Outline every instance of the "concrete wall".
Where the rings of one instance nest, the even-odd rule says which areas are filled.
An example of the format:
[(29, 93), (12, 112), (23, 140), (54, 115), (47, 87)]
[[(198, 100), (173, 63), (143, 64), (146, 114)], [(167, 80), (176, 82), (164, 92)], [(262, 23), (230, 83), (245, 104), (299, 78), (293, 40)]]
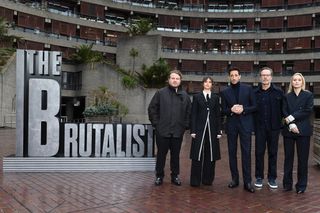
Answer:
[(147, 35), (149, 36), (144, 36), (124, 37), (120, 38), (118, 43), (116, 57), (117, 64), (122, 68), (126, 70), (133, 70), (133, 59), (130, 55), (130, 50), (133, 48), (138, 51), (138, 55), (135, 59), (135, 71), (141, 72), (141, 68), (143, 64), (148, 66), (152, 65), (155, 61), (159, 59), (161, 48), (161, 36), (157, 35), (151, 35), (153, 36)]
[(16, 60), (15, 53), (9, 60), (7, 64), (0, 72), (0, 127), (15, 127), (16, 118), (15, 116), (16, 100), (15, 102), (16, 94)]
[(122, 76), (107, 65), (97, 65), (94, 70), (90, 70), (89, 66), (79, 66), (78, 69), (82, 71), (82, 75), (83, 83), (81, 92), (81, 96), (86, 96), (86, 104), (88, 104), (88, 97), (91, 91), (101, 86), (105, 86), (112, 92), (113, 92), (121, 103), (128, 107), (129, 111), (128, 115), (124, 119), (123, 117), (123, 122), (134, 123), (150, 123), (147, 116), (147, 108), (156, 90), (154, 89), (147, 89), (140, 87), (133, 89), (127, 89), (122, 86), (121, 82)]

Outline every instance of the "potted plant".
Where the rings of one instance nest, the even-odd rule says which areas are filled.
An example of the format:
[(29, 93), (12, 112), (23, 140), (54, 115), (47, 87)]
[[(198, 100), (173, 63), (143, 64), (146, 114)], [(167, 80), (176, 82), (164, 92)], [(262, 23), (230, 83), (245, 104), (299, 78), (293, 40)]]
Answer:
[(92, 92), (91, 96), (90, 94), (91, 100), (89, 98), (89, 101), (90, 105), (84, 110), (83, 114), (86, 118), (86, 122), (121, 122), (123, 117), (128, 113), (128, 111), (127, 107), (122, 104), (118, 101), (113, 93), (108, 90), (106, 86), (102, 86), (97, 89), (92, 91)]

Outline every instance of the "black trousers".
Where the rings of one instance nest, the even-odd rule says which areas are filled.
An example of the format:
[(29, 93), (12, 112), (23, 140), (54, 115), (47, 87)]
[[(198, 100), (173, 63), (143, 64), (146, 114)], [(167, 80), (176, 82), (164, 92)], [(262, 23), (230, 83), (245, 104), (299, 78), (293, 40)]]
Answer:
[(164, 177), (165, 173), (164, 174), (164, 169), (166, 161), (166, 157), (169, 150), (170, 150), (170, 162), (171, 176), (177, 176), (180, 172), (180, 161), (179, 163), (180, 157), (180, 153), (182, 141), (183, 138), (165, 137), (163, 137), (158, 134), (156, 136), (157, 151), (156, 166), (156, 176), (159, 177)]
[(258, 178), (264, 178), (264, 158), (266, 149), (267, 147), (268, 153), (268, 174), (267, 176), (268, 180), (276, 180), (277, 176), (277, 163), (278, 143), (280, 131), (281, 130), (270, 130), (266, 129), (264, 125), (256, 129), (255, 152), (256, 163), (255, 166), (255, 177)]
[(298, 160), (297, 177), (296, 190), (305, 190), (307, 186), (308, 172), (308, 163), (310, 143), (310, 137), (308, 136), (303, 136), (297, 137), (299, 136), (295, 137), (284, 137), (284, 150), (285, 154), (284, 167), (284, 172), (283, 183), (284, 187), (292, 187), (293, 181), (293, 177), (292, 177), (294, 157), (295, 147), (296, 146)]
[(239, 173), (237, 163), (237, 146), (238, 136), (240, 137), (241, 155), (241, 156), (243, 179), (244, 184), (251, 183), (252, 180), (251, 175), (251, 132), (247, 132), (243, 127), (240, 122), (238, 122), (235, 129), (227, 132), (228, 149), (229, 159), (229, 163), (232, 179), (238, 182), (239, 180)]
[(208, 134), (207, 133), (204, 139), (204, 145), (201, 151), (200, 150), (201, 154), (200, 161), (192, 159), (191, 169), (190, 184), (190, 185), (195, 186), (199, 186), (201, 183), (205, 185), (212, 185), (215, 175), (215, 161), (211, 161), (210, 148), (210, 146)]

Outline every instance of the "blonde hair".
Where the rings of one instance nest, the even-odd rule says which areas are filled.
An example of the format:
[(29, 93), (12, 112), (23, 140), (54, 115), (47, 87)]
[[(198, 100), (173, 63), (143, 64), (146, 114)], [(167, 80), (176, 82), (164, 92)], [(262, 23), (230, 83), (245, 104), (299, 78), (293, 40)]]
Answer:
[(296, 76), (300, 76), (302, 80), (302, 90), (305, 90), (305, 86), (306, 84), (305, 79), (301, 73), (297, 73), (293, 74), (293, 75), (290, 80), (289, 88), (288, 89), (288, 93), (292, 92), (293, 90), (292, 82), (294, 77)]

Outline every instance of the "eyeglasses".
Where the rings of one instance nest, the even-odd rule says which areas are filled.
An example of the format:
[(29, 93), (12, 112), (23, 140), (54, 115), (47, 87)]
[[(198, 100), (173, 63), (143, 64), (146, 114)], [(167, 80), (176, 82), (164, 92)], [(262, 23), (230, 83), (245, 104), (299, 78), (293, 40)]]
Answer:
[(264, 77), (268, 77), (272, 75), (270, 74), (262, 74), (259, 76)]

